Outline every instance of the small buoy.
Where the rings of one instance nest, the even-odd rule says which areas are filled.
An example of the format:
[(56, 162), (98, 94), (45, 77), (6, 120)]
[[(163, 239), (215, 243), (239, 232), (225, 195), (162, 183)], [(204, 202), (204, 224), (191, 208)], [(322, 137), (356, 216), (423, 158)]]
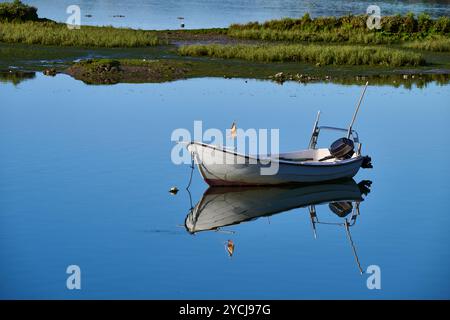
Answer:
[(169, 191), (171, 194), (176, 195), (178, 193), (179, 189), (176, 187), (171, 187)]
[(185, 26), (185, 24), (183, 23), (179, 26), (182, 28), (186, 27)]

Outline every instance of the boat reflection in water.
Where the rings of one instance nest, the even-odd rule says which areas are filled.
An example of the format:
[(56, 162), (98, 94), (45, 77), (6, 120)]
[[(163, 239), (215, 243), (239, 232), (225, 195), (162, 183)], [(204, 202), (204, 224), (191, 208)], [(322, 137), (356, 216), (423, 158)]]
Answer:
[[(362, 274), (362, 271), (350, 233), (350, 227), (354, 226), (360, 213), (359, 207), (364, 198), (370, 191), (371, 181), (364, 180), (358, 183), (353, 180), (298, 186), (256, 187), (211, 187), (205, 191), (201, 199), (190, 211), (185, 220), (185, 229), (192, 234), (209, 230), (218, 231), (221, 227), (229, 226), (299, 208), (308, 208), (312, 225), (314, 237), (317, 237), (316, 228), (317, 224), (328, 224), (344, 227), (353, 250), (358, 267)], [(325, 205), (328, 204), (330, 210), (341, 218), (341, 222), (325, 222), (318, 219), (316, 212), (316, 205)]]

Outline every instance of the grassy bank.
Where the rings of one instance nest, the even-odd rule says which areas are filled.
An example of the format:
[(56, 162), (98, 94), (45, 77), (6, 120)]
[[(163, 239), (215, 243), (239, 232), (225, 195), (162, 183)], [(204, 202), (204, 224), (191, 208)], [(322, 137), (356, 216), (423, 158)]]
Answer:
[(368, 15), (333, 17), (318, 17), (313, 19), (307, 14), (298, 19), (288, 18), (267, 21), (262, 23), (254, 22), (243, 24), (234, 24), (227, 28), (216, 28), (192, 30), (166, 30), (156, 31), (106, 27), (83, 26), (79, 29), (71, 30), (65, 24), (38, 17), (36, 8), (24, 4), (18, 0), (7, 3), (0, 3), (0, 42), (64, 46), (91, 47), (142, 47), (184, 41), (188, 43), (210, 41), (222, 43), (236, 42), (240, 39), (248, 39), (262, 41), (305, 42), (340, 43), (355, 44), (401, 44), (408, 48), (432, 51), (449, 52), (450, 32), (450, 17), (441, 17), (437, 19), (431, 19), (427, 14), (422, 14), (416, 17), (412, 14), (381, 17), (381, 29), (370, 30), (367, 26)]
[(155, 32), (122, 28), (84, 26), (79, 29), (70, 30), (65, 24), (50, 22), (43, 22), (27, 21), (25, 22), (0, 22), (0, 42), (11, 43), (37, 44), (48, 45), (67, 46), (90, 47), (133, 47), (154, 46), (165, 42), (160, 40), (156, 35)]
[[(346, 74), (361, 75), (403, 72), (394, 67), (411, 67), (416, 72), (449, 73), (450, 18), (430, 19), (427, 15), (384, 17), (382, 21), (383, 30), (368, 31), (365, 16), (327, 17), (312, 19), (307, 15), (300, 19), (284, 19), (212, 29), (147, 31), (120, 28), (83, 26), (78, 30), (71, 30), (64, 24), (37, 17), (37, 10), (17, 1), (11, 4), (0, 4), (0, 66), (6, 68), (24, 66), (24, 70), (41, 71), (51, 64), (58, 71), (64, 70), (75, 60), (93, 56), (113, 59), (132, 58), (127, 60), (120, 60), (120, 65), (113, 61), (89, 61), (78, 64), (70, 71), (77, 77), (94, 83), (141, 82), (166, 81), (190, 76), (211, 76), (263, 78), (282, 72), (293, 75), (310, 74), (312, 79), (324, 79), (328, 76)], [(153, 63), (161, 57), (175, 59), (178, 64), (164, 60), (159, 64)], [(178, 49), (168, 46), (154, 46), (171, 42), (176, 45), (186, 44)], [(183, 56), (209, 57), (225, 59), (191, 59)], [(258, 39), (254, 41), (234, 39), (229, 36)], [(389, 45), (362, 45), (362, 44), (389, 43)], [(115, 47), (128, 48), (116, 51)], [(323, 43), (307, 43), (302, 41), (317, 42)], [(275, 43), (271, 40), (284, 40)]]
[(190, 64), (185, 62), (179, 61), (152, 60), (138, 59), (122, 59), (118, 60), (112, 59), (98, 59), (94, 60), (90, 59), (79, 62), (68, 68), (66, 72), (76, 78), (90, 84), (113, 84), (121, 82), (133, 83), (156, 82), (164, 82), (184, 78), (186, 73), (190, 71)]
[(381, 47), (347, 46), (304, 45), (296, 44), (264, 45), (225, 45), (211, 44), (209, 45), (191, 45), (179, 47), (178, 53), (184, 56), (205, 56), (217, 58), (234, 59), (241, 59), (253, 61), (274, 62), (303, 62), (324, 65), (366, 65), (371, 66), (380, 65), (393, 67), (410, 66), (418, 66), (426, 64), (422, 54)]
[(450, 38), (440, 37), (434, 37), (434, 38), (417, 41), (408, 42), (403, 44), (402, 46), (406, 48), (423, 50), (439, 52), (450, 52)]
[(346, 42), (356, 44), (386, 44), (425, 39), (437, 35), (448, 38), (450, 31), (450, 17), (441, 17), (437, 19), (432, 19), (426, 14), (422, 14), (416, 17), (412, 14), (391, 16), (386, 16), (381, 18), (381, 30), (374, 29), (370, 30), (367, 26), (368, 15), (355, 16), (351, 15), (340, 17), (320, 17), (313, 19), (307, 13), (301, 18), (297, 19), (287, 18), (275, 20), (271, 20), (263, 23), (253, 22), (245, 24), (234, 24), (229, 27), (228, 31), (228, 35), (235, 38), (250, 39), (270, 41), (299, 41), (322, 42)]

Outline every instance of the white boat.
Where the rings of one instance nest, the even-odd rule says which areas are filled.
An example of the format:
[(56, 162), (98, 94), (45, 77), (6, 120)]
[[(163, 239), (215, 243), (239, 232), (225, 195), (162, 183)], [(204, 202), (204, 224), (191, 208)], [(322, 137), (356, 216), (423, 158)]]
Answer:
[[(187, 148), (198, 166), (200, 173), (205, 181), (212, 186), (241, 185), (272, 185), (320, 182), (351, 178), (355, 176), (361, 167), (371, 167), (370, 158), (361, 155), (361, 145), (356, 131), (352, 129), (360, 104), (366, 88), (366, 84), (349, 127), (345, 129), (318, 125), (320, 112), (318, 114), (313, 129), (308, 149), (265, 156), (243, 154), (222, 146), (213, 145), (195, 141), (187, 144)], [(316, 148), (317, 141), (321, 130), (332, 130), (345, 132), (346, 138), (342, 138), (347, 145), (338, 145), (337, 149), (351, 147), (343, 156), (333, 150), (333, 144), (331, 148)], [(276, 174), (262, 174), (263, 170), (268, 170), (270, 166), (277, 169)]]
[(185, 220), (186, 230), (190, 233), (196, 233), (202, 231), (213, 230), (251, 220), (264, 216), (268, 216), (297, 208), (312, 206), (329, 203), (355, 202), (359, 204), (363, 200), (363, 196), (370, 192), (371, 181), (362, 181), (358, 184), (353, 180), (298, 186), (249, 187), (210, 187), (204, 194), (200, 201), (191, 210)]
[[(358, 153), (354, 154), (351, 158), (341, 160), (335, 159), (331, 159), (323, 161), (318, 160), (331, 155), (327, 148), (311, 149), (275, 155), (269, 158), (261, 158), (257, 156), (244, 155), (230, 150), (223, 147), (197, 142), (191, 142), (187, 147), (190, 152), (194, 155), (196, 164), (204, 180), (211, 186), (242, 185), (271, 185), (301, 183), (308, 183), (330, 181), (354, 177), (363, 164), (365, 158)], [(278, 167), (277, 173), (273, 175), (261, 175), (262, 170), (274, 165)]]

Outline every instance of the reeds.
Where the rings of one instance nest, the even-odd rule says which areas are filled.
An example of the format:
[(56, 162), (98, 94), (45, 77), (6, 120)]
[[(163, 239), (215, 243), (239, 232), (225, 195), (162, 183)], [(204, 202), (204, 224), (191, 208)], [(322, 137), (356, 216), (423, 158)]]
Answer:
[(367, 65), (374, 66), (378, 65), (395, 67), (408, 66), (416, 66), (425, 64), (425, 60), (421, 54), (400, 50), (381, 47), (358, 46), (350, 45), (343, 46), (331, 45), (309, 45), (291, 44), (269, 45), (231, 45), (210, 44), (206, 45), (190, 45), (180, 47), (178, 51), (180, 55), (191, 56), (205, 56), (217, 58), (234, 59), (240, 59), (253, 61), (270, 62), (299, 62), (312, 63), (322, 65)]
[(414, 49), (426, 50), (430, 51), (443, 52), (450, 52), (450, 38), (438, 37), (437, 38), (425, 39), (425, 40), (409, 42), (403, 44), (403, 47)]
[(381, 29), (376, 29), (370, 30), (367, 26), (368, 15), (333, 17), (319, 17), (312, 20), (307, 13), (301, 18), (297, 19), (287, 18), (267, 21), (262, 23), (252, 22), (245, 24), (234, 24), (229, 27), (228, 32), (229, 36), (238, 38), (264, 40), (277, 41), (289, 41), (293, 42), (298, 41), (321, 42), (346, 42), (354, 44), (387, 44), (395, 42), (423, 39), (436, 35), (448, 36), (450, 32), (450, 17), (441, 17), (437, 19), (431, 19), (427, 14), (421, 14), (417, 18), (412, 14), (381, 17)]
[(352, 44), (389, 44), (398, 40), (397, 37), (387, 37), (380, 33), (373, 32), (367, 33), (354, 31), (340, 30), (326, 30), (320, 31), (298, 30), (284, 30), (256, 29), (252, 29), (236, 30), (230, 27), (228, 35), (235, 38), (269, 41), (278, 41), (299, 42), (303, 41), (310, 42), (339, 43), (345, 42)]
[(64, 24), (52, 22), (39, 22), (30, 21), (26, 22), (0, 22), (0, 42), (32, 44), (66, 46), (91, 47), (135, 47), (152, 46), (165, 43), (159, 39), (154, 32), (124, 28), (104, 27), (83, 26), (79, 29), (70, 29)]

